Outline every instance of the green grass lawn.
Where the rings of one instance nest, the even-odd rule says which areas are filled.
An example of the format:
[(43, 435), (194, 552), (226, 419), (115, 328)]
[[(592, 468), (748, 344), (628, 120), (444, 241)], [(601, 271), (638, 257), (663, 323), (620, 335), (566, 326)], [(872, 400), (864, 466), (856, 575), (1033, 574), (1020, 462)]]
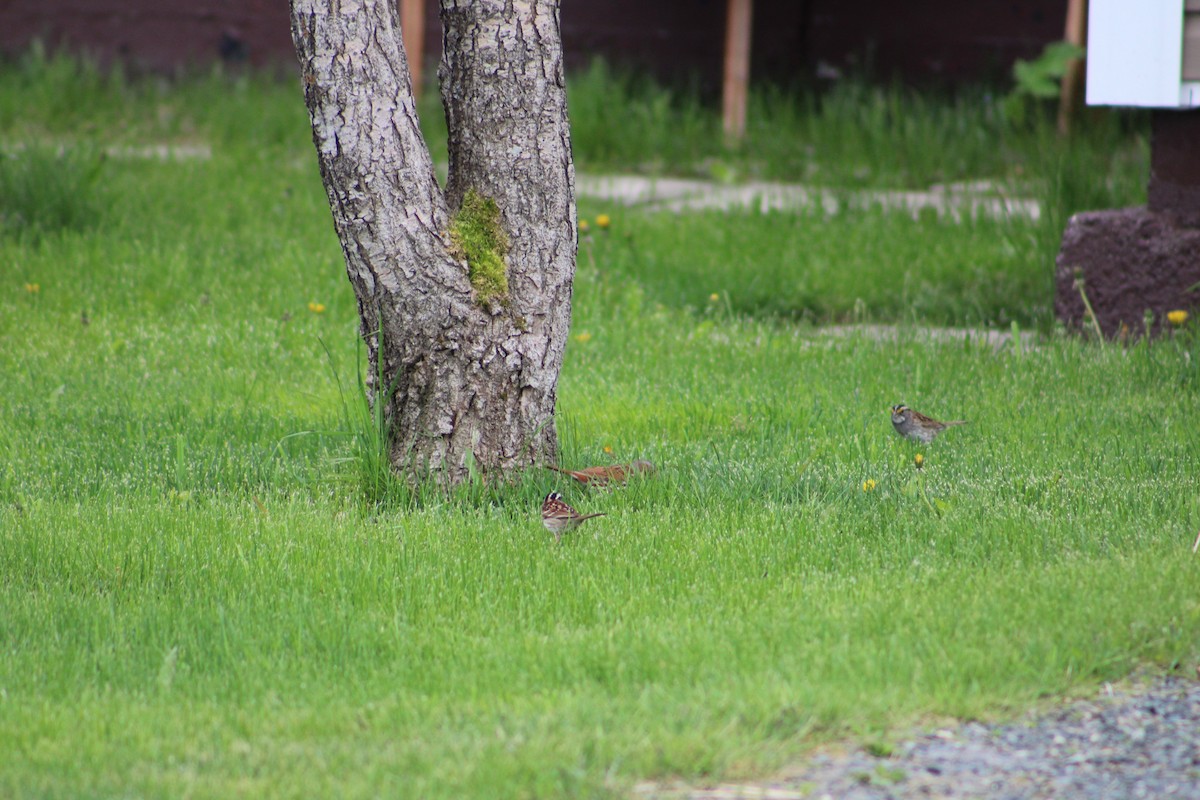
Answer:
[[(179, 91), (139, 84), (96, 89), (171, 109), (149, 122), (99, 103), (97, 128), (73, 134), (94, 148), (111, 138), (192, 140), (212, 147), (212, 159), (168, 162), (33, 150), (3, 163), (7, 190), (0, 236), (0, 796), (29, 797), (498, 797), (622, 796), (640, 778), (761, 776), (835, 737), (874, 742), (924, 718), (992, 715), (1124, 676), (1137, 667), (1190, 670), (1200, 652), (1200, 560), (1189, 552), (1200, 521), (1200, 379), (1194, 326), (1150, 346), (1098, 346), (1055, 332), (1048, 320), (1050, 259), (1042, 227), (1018, 221), (953, 224), (879, 212), (830, 218), (794, 214), (654, 216), (584, 203), (580, 215), (611, 214), (612, 226), (584, 240), (559, 396), (564, 465), (649, 457), (661, 472), (618, 492), (585, 492), (546, 470), (507, 488), (472, 488), (377, 506), (366, 502), (352, 459), (356, 313), (296, 92), (293, 108), (268, 102), (274, 89), (212, 80)], [(10, 140), (62, 140), (66, 117), (17, 121), (34, 92), (9, 76), (0, 81), (0, 128)], [(915, 447), (893, 434), (886, 407), (901, 400), (935, 416), (970, 420), (929, 446)], [(554, 488), (582, 511), (607, 511), (556, 546), (536, 516), (542, 494)], [(1005, 345), (930, 339), (924, 324), (1017, 324), (1021, 339)], [(897, 324), (896, 338), (832, 334), (818, 323), (862, 320)], [(266, 109), (239, 128), (236, 110)]]
[(655, 303), (712, 314), (721, 311), (766, 318), (815, 322), (881, 320), (942, 324), (1007, 326), (1012, 322), (1048, 329), (1052, 320), (1053, 254), (1045, 255), (1037, 237), (1040, 226), (1024, 222), (980, 218), (964, 226), (931, 213), (916, 218), (875, 208), (828, 216), (819, 211), (767, 215), (747, 211), (694, 213), (682, 216), (618, 210), (609, 215), (617, 222), (607, 230), (591, 229), (581, 242), (582, 280), (588, 280), (593, 268), (601, 283), (614, 278), (640, 287)]

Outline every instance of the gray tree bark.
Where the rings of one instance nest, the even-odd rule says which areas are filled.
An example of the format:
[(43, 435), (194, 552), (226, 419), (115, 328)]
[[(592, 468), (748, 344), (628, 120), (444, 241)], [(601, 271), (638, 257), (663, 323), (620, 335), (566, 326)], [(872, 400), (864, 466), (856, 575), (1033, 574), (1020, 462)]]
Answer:
[[(395, 0), (291, 0), (292, 26), (320, 167), (368, 345), (373, 402), (383, 401), (392, 428), (392, 466), (410, 476), (457, 483), (466, 477), (470, 460), (489, 475), (504, 475), (556, 457), (555, 405), (557, 380), (567, 337), (577, 241), (573, 167), (569, 139), (557, 0), (441, 0), (444, 45), (439, 77), (449, 132), (449, 176), (443, 193), (419, 127)], [(454, 229), (465, 200), (498, 211), (504, 291), (472, 278), (484, 262), (470, 259)]]

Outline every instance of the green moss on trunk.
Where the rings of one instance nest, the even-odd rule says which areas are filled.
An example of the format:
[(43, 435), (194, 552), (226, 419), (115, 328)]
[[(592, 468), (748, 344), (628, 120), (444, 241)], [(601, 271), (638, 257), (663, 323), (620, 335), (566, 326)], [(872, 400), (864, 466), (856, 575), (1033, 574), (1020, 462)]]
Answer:
[(501, 226), (499, 208), (494, 200), (469, 189), (451, 223), (449, 232), (452, 245), (452, 255), (467, 260), (470, 281), (476, 292), (478, 303), (485, 305), (494, 300), (502, 302), (507, 299), (509, 291), (506, 258), (510, 243)]

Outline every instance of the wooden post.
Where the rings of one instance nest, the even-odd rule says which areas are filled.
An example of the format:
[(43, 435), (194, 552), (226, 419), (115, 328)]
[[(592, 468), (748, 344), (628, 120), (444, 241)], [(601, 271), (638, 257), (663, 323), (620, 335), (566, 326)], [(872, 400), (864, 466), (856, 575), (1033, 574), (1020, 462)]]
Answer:
[[(1061, 82), (1060, 101), (1057, 119), (1058, 134), (1065, 136), (1070, 133), (1071, 123), (1076, 110), (1080, 104), (1080, 96), (1083, 80), (1084, 63), (1082, 59), (1074, 59), (1069, 64)], [(1064, 36), (1066, 41), (1079, 47), (1084, 47), (1086, 43), (1086, 0), (1069, 0), (1066, 19)]]
[(750, 67), (751, 27), (753, 0), (728, 0), (724, 64), (723, 97), (723, 126), (727, 142), (736, 143), (744, 137), (746, 123), (747, 91)]
[(411, 76), (414, 99), (420, 101), (423, 85), (423, 54), (425, 30), (425, 7), (424, 0), (400, 0), (400, 21), (402, 38)]

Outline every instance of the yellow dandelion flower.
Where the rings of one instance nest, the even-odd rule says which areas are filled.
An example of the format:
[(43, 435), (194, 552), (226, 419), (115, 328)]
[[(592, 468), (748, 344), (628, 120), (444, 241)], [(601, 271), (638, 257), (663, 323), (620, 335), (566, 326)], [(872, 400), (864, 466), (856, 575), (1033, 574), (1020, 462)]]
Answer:
[(583, 332), (573, 337), (575, 341), (582, 343), (586, 343), (592, 338), (592, 334), (589, 332)]
[(717, 302), (719, 299), (719, 294), (715, 292), (709, 296), (710, 303), (711, 302)]
[(310, 312), (317, 313), (322, 313), (326, 310), (326, 306), (324, 304), (315, 302), (309, 302), (307, 307)]
[(1167, 319), (1172, 325), (1179, 326), (1183, 325), (1187, 320), (1189, 316), (1188, 312), (1185, 310), (1174, 310), (1167, 313)]
[(611, 221), (609, 215), (603, 213), (596, 216), (595, 222), (598, 227), (604, 229), (610, 227)]
[(590, 227), (588, 220), (584, 219), (580, 219), (578, 222), (578, 227), (579, 231), (584, 232), (588, 231)]
[(917, 469), (922, 469), (924, 464), (924, 458), (921, 453), (917, 453), (914, 457), (914, 464)]
[(612, 454), (613, 452), (613, 448), (609, 445), (605, 445), (603, 448), (603, 452), (606, 454)]
[(871, 492), (876, 488), (877, 484), (875, 480), (872, 479), (868, 479), (863, 482), (862, 487), (863, 492)]
[(37, 283), (32, 283), (26, 282), (24, 286), (25, 291), (29, 293), (36, 293), (40, 292), (40, 285)]

